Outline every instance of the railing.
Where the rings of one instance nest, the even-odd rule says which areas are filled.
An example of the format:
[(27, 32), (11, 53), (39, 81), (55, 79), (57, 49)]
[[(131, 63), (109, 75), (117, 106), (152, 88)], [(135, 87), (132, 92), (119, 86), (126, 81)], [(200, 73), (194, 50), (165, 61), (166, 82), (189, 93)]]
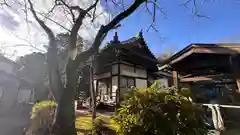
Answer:
[(234, 105), (228, 105), (214, 104), (205, 104), (197, 103), (197, 104), (205, 106), (214, 105), (216, 105), (223, 108), (229, 108), (240, 109), (240, 106)]

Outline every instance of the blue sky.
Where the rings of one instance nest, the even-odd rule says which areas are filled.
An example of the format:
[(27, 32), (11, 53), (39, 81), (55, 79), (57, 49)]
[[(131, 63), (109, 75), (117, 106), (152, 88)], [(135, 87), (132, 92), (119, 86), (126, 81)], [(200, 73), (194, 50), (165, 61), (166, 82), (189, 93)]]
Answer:
[[(122, 26), (119, 28), (117, 30), (120, 40), (124, 40), (134, 36), (142, 29), (144, 30), (143, 33), (145, 39), (151, 49), (153, 53), (157, 54), (161, 53), (165, 51), (171, 50), (175, 51), (183, 48), (191, 43), (216, 43), (227, 42), (231, 43), (240, 42), (240, 1), (234, 0), (206, 0), (203, 4), (199, 3), (197, 4), (198, 10), (200, 14), (210, 18), (197, 18), (192, 12), (192, 3), (189, 2), (188, 9), (184, 8), (183, 4), (184, 0), (161, 0), (160, 4), (161, 4), (167, 14), (167, 18), (165, 18), (160, 14), (158, 12), (156, 22), (159, 32), (157, 33), (152, 30), (146, 33), (146, 30), (151, 22), (150, 17), (143, 9), (143, 7), (139, 9), (133, 14), (122, 22)], [(113, 33), (114, 32), (110, 32), (107, 38), (108, 41), (112, 39)]]

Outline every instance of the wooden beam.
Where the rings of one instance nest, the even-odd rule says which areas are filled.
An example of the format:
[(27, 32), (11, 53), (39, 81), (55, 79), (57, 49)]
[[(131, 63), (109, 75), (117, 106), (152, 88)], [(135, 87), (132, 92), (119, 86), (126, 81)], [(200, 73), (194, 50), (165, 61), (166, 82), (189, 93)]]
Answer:
[(212, 78), (201, 76), (199, 77), (193, 77), (185, 78), (181, 79), (181, 82), (189, 82), (202, 81), (212, 80)]
[(212, 46), (214, 47), (209, 46), (205, 47), (197, 46), (198, 47), (194, 47), (193, 50), (194, 53), (203, 53), (218, 54), (236, 54), (240, 53), (240, 47), (238, 46), (234, 46), (236, 47), (232, 46)]
[(170, 62), (170, 66), (171, 65), (180, 61), (194, 53), (194, 51), (192, 50), (190, 50), (185, 53), (181, 55), (175, 59), (174, 59)]
[(94, 75), (94, 78), (92, 79), (96, 80), (100, 79), (107, 78), (111, 77), (111, 72), (106, 72), (108, 73), (97, 74), (99, 75)]
[(232, 76), (233, 78), (232, 73), (223, 74), (223, 73), (214, 74), (210, 73), (206, 74), (202, 74), (198, 73), (199, 74), (187, 74), (183, 76), (181, 76), (182, 79), (187, 78), (200, 77), (215, 78), (232, 78)]

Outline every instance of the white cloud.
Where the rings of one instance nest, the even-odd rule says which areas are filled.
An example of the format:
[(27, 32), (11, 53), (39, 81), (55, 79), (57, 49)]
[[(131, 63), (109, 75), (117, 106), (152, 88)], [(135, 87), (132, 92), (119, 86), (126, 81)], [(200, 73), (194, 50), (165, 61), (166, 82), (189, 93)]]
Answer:
[[(0, 9), (0, 23), (2, 27), (0, 29), (0, 44), (3, 48), (3, 46), (14, 46), (15, 44), (26, 45), (32, 45), (37, 47), (41, 49), (45, 49), (42, 46), (47, 44), (47, 39), (46, 35), (40, 26), (38, 25), (30, 12), (24, 13), (24, 1), (28, 0), (7, 0), (11, 8), (4, 7)], [(102, 24), (106, 24), (109, 20), (109, 15), (99, 3), (97, 6), (96, 15), (97, 17), (94, 23), (89, 23), (90, 18), (86, 18), (83, 23), (79, 31), (79, 35), (83, 37), (87, 41), (91, 43), (97, 31)], [(66, 14), (63, 9), (64, 8), (60, 7), (55, 8), (54, 12), (48, 15), (51, 19), (69, 29), (71, 28), (71, 16)], [(32, 0), (37, 12), (46, 14), (52, 7), (54, 3), (54, 0)], [(33, 51), (33, 48), (24, 46), (19, 46), (15, 48), (13, 47), (7, 47), (10, 48), (6, 50), (10, 51), (16, 49), (16, 55), (20, 56), (29, 53)], [(53, 30), (55, 34), (63, 32), (68, 32), (61, 27), (50, 20), (44, 19), (45, 23)], [(86, 8), (96, 0), (65, 0), (73, 5), (79, 5), (84, 8)], [(43, 19), (44, 16), (38, 15)]]

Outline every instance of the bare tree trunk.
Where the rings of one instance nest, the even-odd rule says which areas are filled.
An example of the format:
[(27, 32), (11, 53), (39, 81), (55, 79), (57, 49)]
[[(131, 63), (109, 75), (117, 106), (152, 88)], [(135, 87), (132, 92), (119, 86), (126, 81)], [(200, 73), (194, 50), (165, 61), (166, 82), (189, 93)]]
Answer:
[[(56, 119), (56, 124), (57, 128), (55, 128), (55, 133), (57, 135), (76, 135), (75, 120), (75, 102), (76, 84), (76, 78), (77, 76), (76, 71), (76, 67), (74, 63), (74, 60), (69, 59), (68, 64), (66, 70), (66, 74), (67, 78), (66, 87), (62, 93), (59, 104), (58, 105), (58, 111)], [(59, 132), (57, 131), (56, 130), (59, 130)]]
[(51, 47), (56, 45), (56, 43), (54, 39), (48, 43), (51, 44), (48, 49), (47, 55), (48, 71), (49, 77), (50, 89), (53, 95), (55, 100), (57, 101), (55, 102), (59, 102), (61, 97), (61, 94), (64, 88), (61, 80), (61, 77), (59, 69), (59, 65), (57, 61), (57, 50), (54, 48)]

